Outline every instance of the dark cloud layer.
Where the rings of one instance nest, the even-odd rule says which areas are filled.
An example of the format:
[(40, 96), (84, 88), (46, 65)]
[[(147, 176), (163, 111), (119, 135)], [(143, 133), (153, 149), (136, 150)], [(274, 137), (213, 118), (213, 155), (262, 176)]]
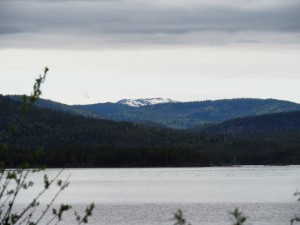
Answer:
[(23, 0), (14, 0), (6, 1), (0, 0), (0, 47), (100, 47), (109, 44), (113, 45), (150, 44), (217, 44), (240, 43), (246, 42), (251, 43), (269, 42), (282, 44), (299, 43), (300, 25), (300, 3), (296, 0), (281, 1), (277, 0), (230, 0), (226, 1), (216, 0), (197, 1), (193, 0), (155, 0), (151, 1), (145, 0), (67, 0), (56, 1), (50, 0), (29, 1)]

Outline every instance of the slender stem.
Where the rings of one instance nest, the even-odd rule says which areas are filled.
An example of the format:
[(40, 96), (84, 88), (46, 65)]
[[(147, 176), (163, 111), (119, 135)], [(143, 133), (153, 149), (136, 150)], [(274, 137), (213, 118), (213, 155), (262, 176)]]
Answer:
[(52, 199), (50, 203), (48, 204), (46, 208), (43, 212), (39, 219), (34, 223), (37, 224), (38, 224), (45, 215), (54, 202), (61, 192), (68, 184), (70, 182), (68, 182), (69, 180), (70, 174), (66, 180), (65, 180), (63, 185), (61, 186), (59, 190)]
[(57, 215), (53, 216), (51, 220), (50, 219), (46, 225), (48, 225), (52, 223), (57, 216), (55, 216)]
[(10, 182), (10, 178), (9, 180), (7, 176), (5, 180), (5, 181), (2, 187), (2, 189), (0, 195), (0, 199), (2, 199), (4, 193)]
[[(17, 220), (16, 221), (17, 223), (19, 219), (20, 220), (29, 209), (32, 208), (32, 207), (42, 195), (46, 192), (47, 188), (44, 188), (28, 205), (20, 214)], [(63, 168), (62, 170), (58, 172), (58, 173), (54, 178), (54, 179), (50, 181), (49, 186), (50, 187), (53, 183), (61, 174), (63, 172)]]
[(30, 171), (29, 170), (23, 175), (24, 170), (22, 169), (20, 172), (19, 178), (17, 178), (18, 182), (17, 183), (16, 191), (14, 193), (12, 201), (9, 204), (9, 206), (0, 224), (2, 224), (6, 218), (8, 218), (14, 205), (15, 200), (25, 181)]

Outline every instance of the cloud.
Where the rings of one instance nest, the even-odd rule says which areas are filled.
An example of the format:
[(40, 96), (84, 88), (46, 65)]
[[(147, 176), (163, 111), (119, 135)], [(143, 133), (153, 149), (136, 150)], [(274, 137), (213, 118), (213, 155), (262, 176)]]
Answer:
[(41, 48), (45, 47), (60, 48), (94, 48), (106, 46), (151, 45), (168, 45), (173, 44), (208, 45), (252, 43), (299, 44), (300, 26), (300, 2), (295, 0), (230, 0), (226, 1), (220, 0), (207, 0), (203, 1), (193, 0), (155, 0), (151, 1), (143, 0), (63, 0), (59, 1), (47, 0), (32, 1), (18, 0), (0, 1), (0, 47), (4, 48), (19, 47), (27, 48), (34, 47)]

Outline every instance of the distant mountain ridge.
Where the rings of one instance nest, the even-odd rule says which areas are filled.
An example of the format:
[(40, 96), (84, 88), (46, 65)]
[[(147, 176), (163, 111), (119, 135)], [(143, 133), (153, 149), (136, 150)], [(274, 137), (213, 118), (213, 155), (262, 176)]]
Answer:
[(76, 105), (75, 107), (104, 115), (114, 120), (123, 121), (140, 122), (149, 121), (161, 124), (167, 127), (185, 129), (194, 128), (209, 123), (219, 123), (224, 121), (242, 117), (260, 115), (272, 113), (284, 112), (300, 110), (300, 104), (287, 101), (272, 99), (260, 99), (243, 98), (239, 99), (228, 99), (211, 101), (185, 102), (175, 102), (134, 107), (119, 103), (102, 103), (87, 105)]
[(115, 103), (122, 104), (134, 107), (140, 107), (150, 105), (160, 104), (167, 103), (177, 103), (178, 101), (173, 100), (169, 98), (142, 98), (138, 99), (124, 99), (120, 100), (117, 102)]
[[(126, 121), (143, 124), (149, 127), (166, 127), (178, 129), (197, 129), (202, 126), (207, 127), (208, 124), (215, 124), (234, 119), (274, 113), (287, 112), (300, 110), (300, 104), (287, 101), (272, 99), (253, 99), (249, 98), (231, 99), (216, 100), (212, 101), (184, 102), (178, 102), (170, 99), (156, 98), (151, 98), (147, 99), (124, 99), (114, 103), (109, 102), (84, 105), (68, 105), (40, 98), (36, 104), (37, 107), (52, 109), (74, 115), (79, 115), (92, 118), (101, 119), (107, 119), (119, 121)], [(20, 101), (20, 96), (8, 96), (13, 99)]]

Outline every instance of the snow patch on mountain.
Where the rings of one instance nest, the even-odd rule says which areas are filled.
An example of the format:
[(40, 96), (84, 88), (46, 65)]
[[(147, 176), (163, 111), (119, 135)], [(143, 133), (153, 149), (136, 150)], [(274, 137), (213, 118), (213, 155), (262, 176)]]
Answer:
[(133, 107), (140, 107), (148, 105), (152, 105), (166, 103), (174, 103), (179, 102), (174, 100), (173, 100), (169, 98), (144, 98), (140, 99), (122, 99), (116, 103), (123, 104)]

